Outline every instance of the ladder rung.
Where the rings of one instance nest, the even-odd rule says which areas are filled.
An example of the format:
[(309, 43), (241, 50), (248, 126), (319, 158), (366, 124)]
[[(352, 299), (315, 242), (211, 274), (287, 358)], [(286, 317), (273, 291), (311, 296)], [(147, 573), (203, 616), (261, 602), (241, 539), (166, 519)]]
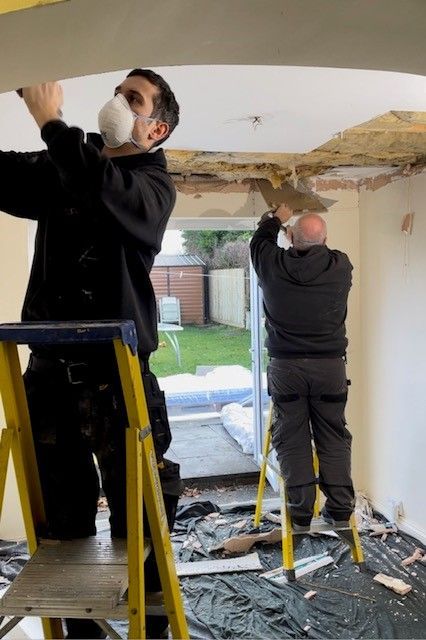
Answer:
[(292, 531), (293, 535), (299, 535), (303, 533), (306, 535), (306, 533), (316, 533), (340, 531), (347, 531), (352, 529), (350, 525), (342, 527), (338, 527), (328, 523), (323, 520), (320, 516), (319, 518), (313, 518), (311, 522), (310, 530), (307, 532)]

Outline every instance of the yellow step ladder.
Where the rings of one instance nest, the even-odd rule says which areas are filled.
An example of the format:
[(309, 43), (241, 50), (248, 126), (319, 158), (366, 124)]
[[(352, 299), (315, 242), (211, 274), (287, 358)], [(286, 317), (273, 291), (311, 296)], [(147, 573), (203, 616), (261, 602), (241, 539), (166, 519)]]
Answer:
[[(272, 449), (271, 445), (273, 413), (273, 404), (271, 400), (267, 421), (262, 453), (262, 458), (254, 519), (254, 526), (258, 527), (262, 518), (262, 512), (263, 498), (266, 482), (267, 467), (271, 468), (276, 474), (279, 479), (280, 493), (281, 526), (282, 540), (282, 564), (288, 580), (292, 581), (296, 579), (295, 571), (293, 535), (301, 534), (293, 530), (289, 511), (287, 507), (287, 496), (285, 483), (280, 470), (269, 460), (269, 455)], [(313, 444), (313, 468), (317, 480), (316, 489), (316, 496), (313, 516), (309, 533), (320, 533), (326, 531), (336, 531), (340, 538), (350, 546), (353, 561), (364, 569), (364, 556), (355, 520), (356, 515), (352, 514), (349, 523), (350, 527), (336, 527), (324, 521), (320, 515), (320, 491), (318, 482), (319, 474), (319, 460)]]
[[(111, 638), (121, 638), (106, 620), (129, 620), (129, 639), (145, 638), (145, 615), (167, 615), (174, 639), (189, 638), (188, 630), (174, 560), (138, 357), (136, 331), (133, 321), (116, 322), (0, 324), (0, 389), (7, 427), (1, 431), (0, 450), (0, 517), (2, 508), (9, 455), (13, 458), (29, 551), (31, 558), (0, 600), (0, 638), (10, 631), (25, 616), (41, 616), (45, 638), (63, 638), (61, 617), (94, 619)], [(36, 530), (46, 521), (28, 409), (17, 349), (18, 344), (113, 342), (128, 418), (126, 437), (127, 540), (90, 538), (67, 541), (38, 540)], [(162, 587), (160, 594), (145, 593), (144, 562), (153, 545)], [(145, 540), (143, 533), (143, 503), (146, 509), (152, 541)], [(13, 618), (4, 623), (5, 616)]]

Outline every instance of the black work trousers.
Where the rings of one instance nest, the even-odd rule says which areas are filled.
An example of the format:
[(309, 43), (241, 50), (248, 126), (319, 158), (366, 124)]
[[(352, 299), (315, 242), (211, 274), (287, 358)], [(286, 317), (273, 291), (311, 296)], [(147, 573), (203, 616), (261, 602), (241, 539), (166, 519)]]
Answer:
[[(126, 537), (126, 466), (125, 433), (127, 417), (115, 362), (101, 369), (79, 364), (71, 369), (74, 383), (81, 373), (82, 380), (75, 384), (69, 381), (69, 368), (62, 363), (32, 357), (24, 379), (47, 519), (47, 529), (37, 532), (41, 535), (61, 539), (85, 537), (97, 534), (95, 522), (100, 488), (99, 479), (93, 456), (96, 455), (102, 480), (102, 486), (108, 500), (112, 537)], [(169, 527), (173, 527), (180, 488), (179, 466), (163, 458), (171, 438), (163, 394), (159, 389), (156, 378), (149, 370), (147, 363), (142, 362), (144, 384), (157, 458), (161, 462), (160, 475)], [(68, 638), (94, 638), (103, 636), (98, 626), (92, 621), (67, 619)], [(152, 553), (145, 564), (146, 587), (148, 591), (159, 591), (161, 586), (154, 556)], [(146, 619), (148, 637), (158, 637), (167, 625), (167, 617), (150, 618)], [(145, 533), (149, 536), (149, 528), (145, 518)]]
[(268, 368), (268, 388), (273, 401), (274, 411), (272, 426), (272, 444), (276, 451), (281, 471), (286, 483), (288, 506), (293, 522), (303, 526), (309, 525), (314, 509), (316, 480), (313, 468), (312, 445), (313, 439), (319, 460), (319, 485), (326, 498), (325, 509), (332, 518), (339, 521), (348, 520), (353, 510), (354, 494), (351, 476), (351, 435), (346, 427), (345, 412), (347, 397), (347, 382), (345, 364), (342, 358), (316, 359), (281, 359), (271, 358)]

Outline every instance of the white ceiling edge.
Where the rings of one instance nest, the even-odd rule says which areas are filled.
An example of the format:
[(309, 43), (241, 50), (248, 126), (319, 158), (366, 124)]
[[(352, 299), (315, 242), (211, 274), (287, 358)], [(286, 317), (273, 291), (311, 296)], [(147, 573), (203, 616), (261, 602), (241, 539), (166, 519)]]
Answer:
[[(172, 149), (239, 152), (303, 153), (324, 144), (339, 132), (367, 121), (391, 110), (406, 111), (426, 111), (426, 77), (392, 72), (308, 67), (222, 66), (199, 66), (165, 67), (155, 69), (169, 82), (181, 106), (181, 122), (164, 146)], [(126, 71), (121, 71), (64, 80), (64, 119), (68, 124), (80, 126), (85, 131), (97, 131), (97, 114), (102, 105), (113, 95), (114, 88), (126, 76)], [(44, 147), (36, 126), (15, 91), (0, 95), (0, 149), (34, 150)], [(256, 127), (253, 123), (255, 116), (262, 120)]]

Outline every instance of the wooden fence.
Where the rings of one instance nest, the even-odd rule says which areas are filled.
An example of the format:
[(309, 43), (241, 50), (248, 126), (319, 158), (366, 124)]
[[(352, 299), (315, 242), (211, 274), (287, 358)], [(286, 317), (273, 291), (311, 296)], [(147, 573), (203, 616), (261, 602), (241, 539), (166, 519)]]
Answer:
[(217, 323), (238, 327), (245, 328), (245, 272), (241, 267), (236, 269), (229, 269), (211, 270), (209, 273), (209, 300), (210, 320)]

